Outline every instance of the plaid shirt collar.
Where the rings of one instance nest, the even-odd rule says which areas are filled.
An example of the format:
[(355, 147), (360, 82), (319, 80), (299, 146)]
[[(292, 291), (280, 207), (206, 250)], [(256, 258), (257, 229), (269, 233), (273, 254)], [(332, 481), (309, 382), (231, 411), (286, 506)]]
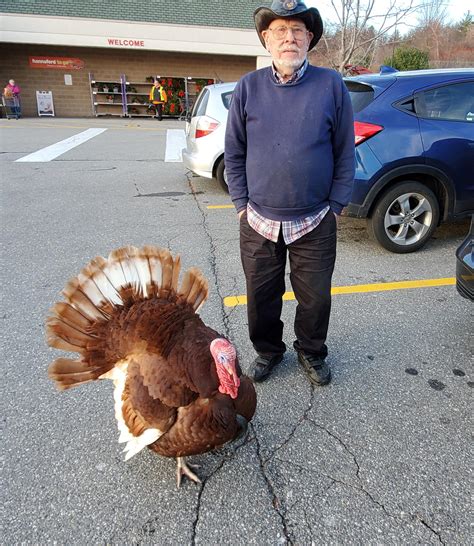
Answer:
[(283, 81), (282, 76), (278, 72), (274, 64), (272, 64), (272, 71), (275, 82), (278, 84), (284, 85), (296, 82), (302, 77), (306, 70), (308, 66), (308, 61), (306, 58), (304, 62), (301, 66), (287, 81)]

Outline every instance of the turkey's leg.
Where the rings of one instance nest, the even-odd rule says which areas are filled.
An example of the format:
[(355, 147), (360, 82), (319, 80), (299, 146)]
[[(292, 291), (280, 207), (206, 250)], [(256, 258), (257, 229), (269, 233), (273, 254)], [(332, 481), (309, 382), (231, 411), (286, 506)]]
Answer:
[(197, 483), (201, 483), (201, 481), (196, 474), (193, 473), (190, 469), (190, 467), (198, 467), (198, 465), (187, 464), (184, 457), (176, 457), (177, 465), (177, 487), (179, 488), (181, 484), (181, 480), (184, 475), (193, 481)]

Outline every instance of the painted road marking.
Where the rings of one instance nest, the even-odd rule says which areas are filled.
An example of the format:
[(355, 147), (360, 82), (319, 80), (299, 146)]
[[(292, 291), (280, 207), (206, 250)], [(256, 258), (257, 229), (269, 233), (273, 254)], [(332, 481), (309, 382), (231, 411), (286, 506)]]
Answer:
[(229, 209), (234, 208), (234, 205), (232, 204), (228, 204), (230, 205), (209, 205), (208, 204), (207, 209)]
[[(354, 285), (335, 287), (331, 289), (331, 295), (375, 292), (400, 290), (418, 288), (446, 286), (454, 286), (456, 282), (455, 278), (440, 278), (438, 279), (431, 279), (408, 281), (401, 281), (389, 283), (379, 283), (360, 285)], [(230, 296), (224, 298), (224, 304), (228, 307), (233, 307), (247, 304), (247, 298), (245, 294), (238, 296)], [(285, 292), (282, 299), (286, 301), (296, 300), (293, 292)]]
[(16, 160), (16, 162), (48, 162), (91, 139), (107, 130), (106, 128), (89, 128), (87, 130), (61, 141), (30, 154)]
[[(49, 125), (45, 124), (37, 125), (29, 125), (25, 124), (21, 125), (19, 124), (9, 125), (1, 124), (0, 122), (0, 129), (19, 129), (23, 128), (32, 129), (42, 129), (46, 128), (61, 129), (85, 129), (87, 126), (73, 125)], [(164, 128), (159, 128), (143, 127), (132, 125), (128, 125), (123, 127), (108, 127), (108, 130), (114, 131), (117, 130), (128, 130), (161, 132), (165, 132), (167, 130)]]
[(182, 149), (186, 147), (186, 140), (185, 131), (181, 129), (168, 129), (166, 135), (166, 143), (165, 162), (182, 162)]

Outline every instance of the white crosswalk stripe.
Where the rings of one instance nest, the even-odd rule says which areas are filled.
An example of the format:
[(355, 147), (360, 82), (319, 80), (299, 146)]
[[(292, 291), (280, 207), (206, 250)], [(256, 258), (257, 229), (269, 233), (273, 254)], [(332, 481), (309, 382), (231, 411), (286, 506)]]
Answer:
[(181, 129), (167, 129), (166, 143), (165, 162), (182, 162), (182, 149), (186, 147), (186, 140), (185, 131)]
[(82, 144), (107, 130), (106, 128), (89, 128), (87, 130), (61, 141), (41, 149), (37, 151), (17, 159), (16, 162), (49, 162), (70, 150)]

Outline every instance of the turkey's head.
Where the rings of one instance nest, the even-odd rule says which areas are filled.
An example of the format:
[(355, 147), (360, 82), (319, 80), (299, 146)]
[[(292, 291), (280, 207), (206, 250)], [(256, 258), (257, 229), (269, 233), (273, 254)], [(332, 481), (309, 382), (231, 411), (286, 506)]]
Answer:
[(212, 341), (210, 347), (210, 351), (213, 357), (215, 363), (216, 369), (220, 384), (218, 389), (222, 394), (227, 394), (233, 399), (237, 398), (238, 393), (238, 389), (240, 385), (240, 379), (237, 375), (236, 366), (236, 351), (233, 345), (227, 340), (223, 338), (217, 338)]

